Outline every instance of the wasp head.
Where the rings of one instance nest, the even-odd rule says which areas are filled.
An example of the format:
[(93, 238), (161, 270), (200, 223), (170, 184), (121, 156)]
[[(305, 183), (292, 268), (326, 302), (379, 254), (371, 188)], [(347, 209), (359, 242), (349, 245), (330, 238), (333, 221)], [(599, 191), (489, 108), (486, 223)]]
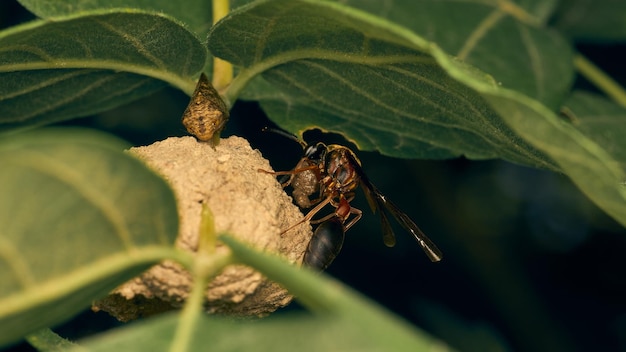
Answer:
[(324, 143), (319, 142), (314, 145), (308, 145), (305, 149), (304, 153), (304, 157), (311, 161), (314, 164), (320, 165), (324, 162), (328, 149)]

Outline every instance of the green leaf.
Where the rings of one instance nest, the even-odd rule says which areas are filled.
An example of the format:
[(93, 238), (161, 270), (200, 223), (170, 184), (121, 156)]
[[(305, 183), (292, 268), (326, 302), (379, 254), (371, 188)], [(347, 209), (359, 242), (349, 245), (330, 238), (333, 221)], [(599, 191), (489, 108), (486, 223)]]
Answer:
[(178, 223), (174, 196), (165, 181), (144, 166), (142, 162), (121, 151), (124, 144), (103, 135), (79, 130), (49, 130), (4, 137), (0, 143), (0, 195), (0, 282), (0, 346), (41, 328), (56, 324), (84, 309), (94, 300), (163, 258), (174, 256), (173, 244), (177, 233)]
[(569, 0), (567, 1), (561, 1), (558, 10), (555, 15), (554, 24), (558, 29), (576, 40), (596, 42), (596, 41), (611, 42), (623, 42), (626, 37), (626, 2), (619, 0), (602, 0), (598, 1), (580, 0)]
[(25, 126), (33, 126), (49, 124), (55, 122), (105, 111), (140, 98), (164, 87), (164, 83), (149, 77), (123, 72), (114, 72), (106, 70), (69, 69), (61, 70), (21, 71), (0, 73), (0, 129), (4, 130)]
[(495, 91), (488, 87), (481, 87), (484, 95), (490, 103), (521, 136), (553, 158), (565, 174), (569, 176), (582, 192), (608, 214), (624, 226), (626, 226), (626, 188), (624, 184), (626, 177), (626, 171), (614, 157), (609, 151), (613, 144), (612, 140), (602, 139), (594, 142), (594, 135), (586, 135), (561, 119), (542, 105), (514, 92), (505, 92)]
[[(240, 8), (215, 26), (209, 35), (209, 47), (213, 54), (245, 68), (231, 85), (231, 94), (236, 94), (239, 82), (261, 73), (267, 81), (281, 88), (282, 92), (260, 102), (274, 121), (290, 131), (301, 131), (316, 126), (346, 135), (362, 150), (377, 150), (386, 155), (411, 158), (448, 158), (461, 155), (476, 159), (499, 158), (539, 167), (553, 168), (551, 162), (515, 135), (475, 92), (449, 77), (427, 51), (429, 44), (402, 28), (378, 18), (328, 2), (286, 1), (260, 2)], [(496, 84), (486, 75), (466, 66), (466, 71), (476, 79)]]
[[(269, 318), (255, 322), (235, 322), (221, 318), (204, 316), (196, 326), (194, 335), (188, 351), (199, 351), (206, 350), (226, 352), (231, 351), (270, 351), (274, 352), (285, 351), (380, 351), (389, 350), (390, 345), (384, 345), (379, 334), (365, 334), (349, 320), (326, 317), (319, 317), (303, 314), (293, 314)], [(169, 314), (134, 324), (81, 342), (82, 347), (74, 349), (81, 352), (85, 347), (90, 351), (169, 351), (172, 339), (179, 321), (179, 314)], [(441, 351), (451, 350), (439, 343), (431, 344), (410, 344), (406, 345), (392, 344), (394, 351), (421, 351), (436, 347)]]
[(618, 165), (626, 175), (626, 141), (623, 136), (626, 136), (626, 109), (610, 101), (605, 98), (581, 91), (575, 91), (564, 104), (564, 108), (565, 114), (575, 128), (596, 143), (603, 146), (604, 150), (611, 155), (612, 159), (617, 161)]
[[(251, 266), (283, 285), (318, 314), (278, 314), (264, 320), (252, 322), (235, 322), (221, 318), (204, 316), (195, 327), (189, 350), (243, 351), (247, 350), (262, 351), (319, 351), (342, 350), (369, 351), (397, 351), (450, 350), (447, 346), (381, 308), (373, 302), (340, 283), (309, 271), (297, 268), (276, 257), (257, 252), (230, 237), (222, 236), (222, 240), (231, 248), (238, 261)], [(165, 351), (170, 349), (174, 334), (185, 315), (171, 314), (131, 325), (83, 342), (89, 350), (100, 351), (128, 350), (137, 351)]]
[(51, 18), (72, 15), (77, 13), (103, 9), (111, 9), (130, 8), (163, 13), (173, 17), (184, 23), (189, 27), (197, 34), (199, 38), (204, 38), (209, 29), (212, 24), (212, 2), (203, 0), (188, 0), (182, 1), (158, 0), (92, 0), (88, 1), (84, 0), (66, 0), (62, 1), (54, 0), (18, 0), (22, 5), (37, 16), (43, 18)]
[[(450, 56), (436, 45), (407, 29), (373, 16), (334, 3), (302, 1), (259, 2), (240, 8), (215, 26), (209, 35), (209, 47), (213, 54), (243, 67), (227, 94), (236, 96), (245, 84), (260, 74), (270, 83), (280, 88), (281, 93), (251, 93), (271, 97), (262, 103), (276, 122), (292, 131), (300, 131), (317, 125), (326, 130), (342, 133), (355, 142), (360, 149), (375, 149), (384, 154), (400, 157), (439, 158), (463, 155), (472, 158), (499, 158), (536, 167), (543, 167), (564, 172), (593, 201), (622, 224), (626, 225), (626, 189), (621, 185), (625, 178), (624, 172), (605, 148), (610, 147), (602, 141), (596, 142), (557, 117), (551, 107), (525, 94), (497, 84), (485, 74)], [(515, 24), (535, 48), (542, 48), (536, 63), (543, 73), (549, 74), (543, 51), (554, 56), (561, 40), (549, 35), (547, 45), (555, 44), (549, 51), (536, 42), (541, 29)], [(561, 86), (569, 84), (571, 75), (559, 75), (549, 77)], [(553, 91), (545, 86), (543, 92)]]
[(194, 76), (203, 68), (206, 58), (206, 50), (193, 34), (169, 18), (159, 15), (129, 10), (124, 12), (86, 13), (47, 21), (39, 20), (0, 32), (0, 128), (10, 128), (27, 125), (39, 125), (103, 111), (138, 98), (163, 87), (163, 81), (191, 92), (195, 86)]
[(573, 81), (574, 73), (572, 61), (572, 51), (569, 45), (558, 33), (545, 27), (545, 23), (556, 5), (556, 0), (506, 1), (475, 2), (426, 0), (420, 1), (394, 1), (390, 4), (353, 0), (346, 3), (374, 14), (382, 14), (386, 18), (409, 29), (440, 47), (446, 52), (492, 75), (496, 81), (504, 87), (518, 91), (541, 102), (552, 109), (557, 109), (560, 105)]

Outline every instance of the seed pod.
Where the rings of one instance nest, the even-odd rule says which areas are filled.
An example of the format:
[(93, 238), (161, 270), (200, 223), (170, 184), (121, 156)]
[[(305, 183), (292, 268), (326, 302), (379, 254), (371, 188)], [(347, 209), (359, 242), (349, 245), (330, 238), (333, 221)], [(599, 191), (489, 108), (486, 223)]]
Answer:
[(195, 90), (187, 107), (182, 116), (182, 122), (188, 132), (197, 138), (198, 140), (208, 142), (214, 146), (219, 143), (220, 133), (223, 129), (229, 118), (229, 113), (226, 105), (218, 93), (209, 81), (206, 75), (203, 72), (200, 77)]

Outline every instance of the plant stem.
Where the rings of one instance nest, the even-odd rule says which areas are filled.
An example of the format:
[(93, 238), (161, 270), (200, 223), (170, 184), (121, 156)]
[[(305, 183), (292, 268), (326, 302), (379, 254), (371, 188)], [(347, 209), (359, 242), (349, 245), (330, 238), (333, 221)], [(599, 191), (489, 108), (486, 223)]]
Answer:
[(582, 75), (615, 101), (617, 103), (623, 107), (626, 107), (626, 92), (622, 86), (601, 70), (593, 63), (581, 54), (577, 54), (574, 58), (574, 65), (581, 75)]
[(213, 4), (212, 8), (213, 14), (213, 24), (217, 23), (220, 19), (224, 17), (229, 13), (230, 7), (229, 0), (213, 0)]
[(203, 305), (205, 298), (205, 290), (211, 278), (221, 271), (222, 269), (233, 261), (232, 256), (230, 252), (226, 253), (211, 255), (199, 252), (194, 266), (193, 275), (194, 281), (192, 289), (186, 301), (179, 318), (179, 323), (172, 343), (169, 350), (173, 352), (186, 351), (190, 351), (195, 329), (199, 326), (199, 321), (203, 315)]
[[(215, 57), (213, 59), (213, 67), (212, 84), (219, 93), (221, 91), (230, 84), (233, 78), (233, 68), (231, 63)], [(218, 21), (229, 13), (229, 0), (213, 0), (213, 24), (217, 23)], [(232, 102), (228, 101), (225, 101), (228, 107), (232, 106)]]
[(230, 252), (217, 254), (215, 250), (216, 240), (216, 235), (213, 215), (209, 207), (203, 203), (199, 230), (199, 237), (198, 250), (194, 259), (193, 267), (189, 268), (192, 273), (194, 281), (192, 289), (186, 301), (179, 319), (179, 323), (171, 346), (169, 351), (188, 351), (193, 337), (194, 329), (198, 326), (198, 322), (201, 318), (203, 313), (204, 293), (210, 279), (219, 273), (222, 269), (234, 260)]
[(202, 313), (202, 306), (204, 298), (204, 289), (208, 283), (208, 278), (203, 278), (198, 275), (194, 275), (194, 283), (189, 296), (180, 315), (179, 322), (173, 341), (170, 347), (170, 351), (186, 351), (190, 350), (190, 345), (193, 335), (194, 329), (197, 325)]

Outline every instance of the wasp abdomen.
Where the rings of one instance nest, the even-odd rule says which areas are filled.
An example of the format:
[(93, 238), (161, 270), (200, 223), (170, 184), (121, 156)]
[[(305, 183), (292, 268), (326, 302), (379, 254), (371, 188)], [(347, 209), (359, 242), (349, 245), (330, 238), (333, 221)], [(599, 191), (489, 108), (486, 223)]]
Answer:
[(321, 271), (325, 270), (333, 261), (340, 251), (344, 242), (345, 234), (345, 228), (341, 220), (336, 217), (333, 217), (321, 223), (316, 229), (309, 243), (303, 259), (303, 264), (311, 268)]

